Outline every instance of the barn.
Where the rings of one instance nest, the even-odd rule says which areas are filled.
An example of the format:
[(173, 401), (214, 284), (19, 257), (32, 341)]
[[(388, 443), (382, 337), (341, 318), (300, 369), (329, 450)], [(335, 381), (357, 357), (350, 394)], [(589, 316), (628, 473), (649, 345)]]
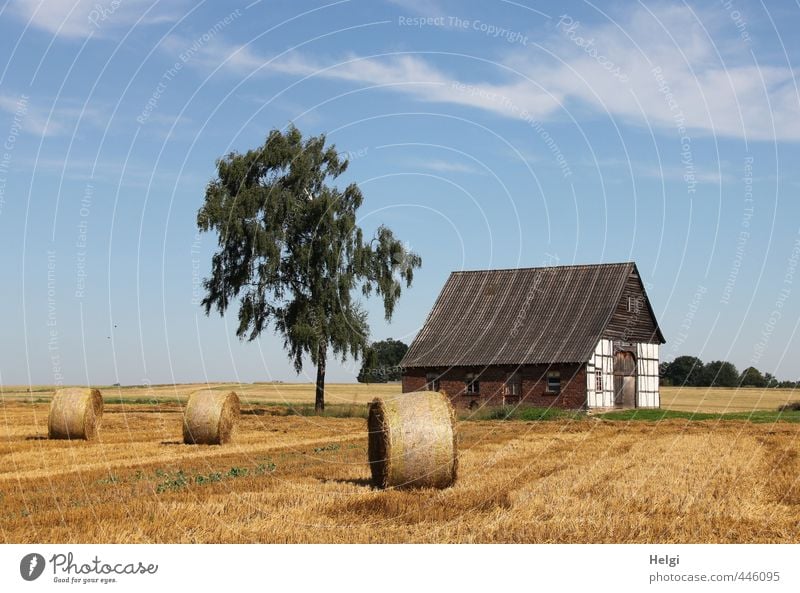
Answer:
[(665, 343), (635, 262), (452, 272), (419, 333), (401, 362), (403, 392), (431, 389), (446, 392), (456, 406), (508, 405), (525, 404), (573, 409), (659, 408), (659, 346)]

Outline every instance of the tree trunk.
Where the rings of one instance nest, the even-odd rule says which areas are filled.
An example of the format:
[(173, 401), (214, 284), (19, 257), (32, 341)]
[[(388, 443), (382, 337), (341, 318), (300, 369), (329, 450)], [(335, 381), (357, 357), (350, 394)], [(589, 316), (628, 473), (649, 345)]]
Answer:
[(326, 365), (326, 346), (322, 343), (318, 348), (318, 355), (315, 402), (315, 412), (320, 415), (324, 410), (324, 394)]

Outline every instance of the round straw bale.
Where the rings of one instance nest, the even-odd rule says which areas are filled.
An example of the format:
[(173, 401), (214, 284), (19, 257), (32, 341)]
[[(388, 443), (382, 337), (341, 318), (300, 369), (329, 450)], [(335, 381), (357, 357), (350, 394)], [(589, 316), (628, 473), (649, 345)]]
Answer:
[(445, 488), (454, 484), (457, 473), (457, 453), (455, 415), (449, 397), (439, 392), (423, 391), (404, 394), (390, 398), (376, 398), (369, 404), (368, 423), (368, 454), (373, 484), (381, 488), (393, 487), (398, 488), (423, 487)]
[(240, 413), (240, 404), (238, 395), (234, 392), (224, 392), (204, 390), (190, 394), (185, 410), (183, 424), (183, 436), (185, 444), (225, 444), (232, 440)]
[(56, 390), (50, 406), (48, 425), (48, 438), (53, 439), (73, 439), (93, 440), (97, 438), (103, 414), (103, 400), (99, 390), (88, 388), (66, 388)]

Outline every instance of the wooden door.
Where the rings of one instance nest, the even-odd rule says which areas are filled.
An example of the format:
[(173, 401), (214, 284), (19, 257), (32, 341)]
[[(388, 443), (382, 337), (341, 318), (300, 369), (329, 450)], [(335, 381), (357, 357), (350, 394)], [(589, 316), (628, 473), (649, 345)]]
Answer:
[(615, 407), (628, 408), (632, 408), (636, 407), (636, 362), (634, 354), (628, 351), (620, 351), (614, 354), (613, 368), (614, 376), (614, 403)]

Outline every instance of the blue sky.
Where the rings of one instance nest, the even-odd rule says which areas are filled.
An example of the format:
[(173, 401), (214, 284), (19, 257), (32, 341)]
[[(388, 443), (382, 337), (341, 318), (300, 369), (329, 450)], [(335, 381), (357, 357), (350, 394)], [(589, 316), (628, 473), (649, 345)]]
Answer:
[[(197, 304), (216, 238), (196, 231), (195, 218), (218, 156), (259, 146), (270, 129), (294, 123), (306, 134), (324, 133), (352, 162), (341, 183), (356, 181), (365, 193), (360, 222), (368, 232), (386, 223), (424, 259), (413, 287), (405, 291), (390, 325), (384, 322), (379, 300), (367, 301), (373, 337), (412, 340), (451, 270), (635, 260), (667, 339), (662, 359), (684, 353), (758, 367), (782, 378), (800, 378), (800, 270), (800, 170), (800, 96), (798, 85), (800, 6), (725, 0), (717, 3), (559, 3), (494, 1), (186, 2), (48, 0), (40, 3), (9, 0), (0, 8), (0, 263), (3, 273), (0, 384), (124, 383), (219, 380), (311, 380), (313, 367), (296, 376), (276, 334), (266, 333), (254, 343), (235, 338), (235, 315), (206, 317)], [(359, 363), (329, 364), (329, 381), (352, 381)]]

